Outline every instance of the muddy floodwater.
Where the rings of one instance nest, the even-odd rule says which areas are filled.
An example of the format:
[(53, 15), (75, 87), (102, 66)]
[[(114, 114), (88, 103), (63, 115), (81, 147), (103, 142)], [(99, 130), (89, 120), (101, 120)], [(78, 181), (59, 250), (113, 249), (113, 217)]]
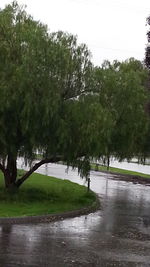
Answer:
[[(87, 215), (51, 223), (20, 225), (0, 225), (0, 266), (5, 267), (17, 267), (27, 266), (32, 267), (37, 266), (46, 267), (50, 266), (54, 267), (81, 266), (124, 266), (128, 267), (135, 266), (150, 266), (150, 186), (118, 180), (116, 175), (112, 175), (93, 171), (91, 174), (91, 189), (97, 193), (101, 202), (101, 210)], [(83, 184), (85, 182), (77, 176), (77, 171), (72, 171), (66, 172), (66, 167), (62, 165), (50, 164), (40, 168), (39, 172), (69, 180)]]

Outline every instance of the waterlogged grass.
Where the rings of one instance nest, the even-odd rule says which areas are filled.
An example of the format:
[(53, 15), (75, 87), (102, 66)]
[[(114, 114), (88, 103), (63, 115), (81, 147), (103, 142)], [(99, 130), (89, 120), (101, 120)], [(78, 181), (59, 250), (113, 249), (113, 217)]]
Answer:
[[(129, 175), (142, 177), (146, 178), (150, 178), (150, 175), (148, 174), (144, 174), (139, 172), (131, 171), (123, 169), (111, 167), (109, 167), (109, 171), (113, 173), (116, 173)], [(99, 165), (97, 166), (94, 164), (92, 164), (91, 167), (93, 170), (102, 171), (102, 172), (105, 171), (103, 172), (107, 171), (107, 166), (103, 166)]]
[(79, 209), (86, 206), (91, 205), (95, 201), (96, 197), (93, 192), (87, 192), (87, 188), (71, 182), (67, 180), (63, 180), (39, 174), (33, 174), (22, 186), (17, 193), (10, 193), (5, 190), (3, 183), (3, 178), (0, 172), (0, 217), (12, 217), (32, 215), (52, 214), (62, 212)]

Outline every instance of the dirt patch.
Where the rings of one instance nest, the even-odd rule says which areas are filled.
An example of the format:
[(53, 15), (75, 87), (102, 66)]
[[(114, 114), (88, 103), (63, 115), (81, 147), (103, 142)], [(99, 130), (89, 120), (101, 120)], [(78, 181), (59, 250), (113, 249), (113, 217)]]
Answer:
[(110, 176), (109, 179), (113, 179), (126, 181), (133, 182), (135, 184), (144, 184), (148, 186), (150, 186), (150, 178), (147, 178), (139, 176), (131, 175), (127, 174), (123, 174), (111, 172), (109, 172), (101, 171), (104, 173), (109, 173), (114, 176), (111, 178)]

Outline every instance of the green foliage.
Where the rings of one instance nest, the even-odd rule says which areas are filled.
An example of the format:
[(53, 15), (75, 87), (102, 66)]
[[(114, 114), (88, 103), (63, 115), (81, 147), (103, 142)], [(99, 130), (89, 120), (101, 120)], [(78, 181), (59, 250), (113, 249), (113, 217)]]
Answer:
[(44, 157), (53, 156), (58, 154), (62, 154), (62, 147), (60, 140), (64, 139), (64, 127), (65, 123), (63, 115), (66, 104), (69, 99), (74, 99), (88, 89), (87, 82), (89, 78), (88, 74), (93, 67), (89, 59), (90, 55), (86, 46), (82, 44), (78, 46), (76, 37), (66, 33), (61, 32), (55, 33), (49, 33), (46, 26), (35, 20), (25, 12), (24, 8), (19, 6), (16, 2), (11, 5), (8, 5), (4, 10), (0, 10), (0, 53), (1, 57), (0, 64), (0, 127), (1, 125), (0, 140), (1, 162), (6, 161), (8, 154), (15, 158), (20, 155), (26, 159), (32, 161), (35, 157), (35, 151), (38, 149), (42, 151)]
[(109, 114), (108, 117), (111, 122), (107, 132), (105, 132), (106, 136), (105, 151), (104, 155), (108, 156), (112, 154), (120, 159), (133, 157), (134, 154), (138, 155), (142, 148), (142, 140), (147, 133), (149, 123), (147, 115), (145, 113), (145, 109), (146, 103), (148, 99), (148, 95), (145, 89), (146, 81), (148, 75), (147, 71), (141, 62), (131, 58), (131, 59), (122, 63), (115, 61), (111, 65), (108, 61), (103, 63), (102, 68), (96, 68), (94, 77), (95, 81), (95, 88), (100, 98), (101, 103), (107, 110)]
[[(58, 140), (56, 134), (60, 119), (63, 102), (68, 98), (76, 97), (83, 90), (85, 85), (84, 80), (89, 63), (87, 47), (84, 45), (78, 46), (76, 37), (61, 32), (48, 34), (46, 26), (34, 20), (23, 10), (16, 4), (8, 7), (0, 12), (1, 42), (0, 53), (2, 56), (0, 73), (1, 77), (0, 96), (1, 94), (1, 108), (3, 123), (7, 122), (1, 135), (4, 136), (4, 143), (1, 150), (6, 152), (6, 156), (8, 152), (8, 147), (11, 147), (13, 153), (18, 152), (18, 148), (23, 154), (31, 154), (34, 147), (42, 145), (47, 146), (47, 139), (51, 145), (50, 150), (56, 149)], [(9, 131), (9, 135), (5, 134)]]

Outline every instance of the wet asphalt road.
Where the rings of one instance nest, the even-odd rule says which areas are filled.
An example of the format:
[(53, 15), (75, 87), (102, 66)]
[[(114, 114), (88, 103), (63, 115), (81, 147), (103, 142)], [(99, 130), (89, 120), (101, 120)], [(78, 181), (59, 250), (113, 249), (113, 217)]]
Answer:
[[(96, 172), (91, 172), (91, 189), (98, 193), (102, 204), (102, 209), (92, 214), (47, 224), (11, 225), (0, 226), (0, 267), (19, 267), (24, 266), (35, 267), (39, 266), (44, 267), (52, 266), (53, 267), (62, 266), (66, 267), (71, 266), (125, 266), (129, 267), (134, 266), (150, 266), (150, 187), (148, 186), (117, 180), (115, 176), (105, 174)], [(65, 172), (65, 166), (61, 165), (50, 164), (46, 167), (41, 167), (39, 172), (66, 179), (83, 184), (83, 180), (78, 177), (76, 171)]]

